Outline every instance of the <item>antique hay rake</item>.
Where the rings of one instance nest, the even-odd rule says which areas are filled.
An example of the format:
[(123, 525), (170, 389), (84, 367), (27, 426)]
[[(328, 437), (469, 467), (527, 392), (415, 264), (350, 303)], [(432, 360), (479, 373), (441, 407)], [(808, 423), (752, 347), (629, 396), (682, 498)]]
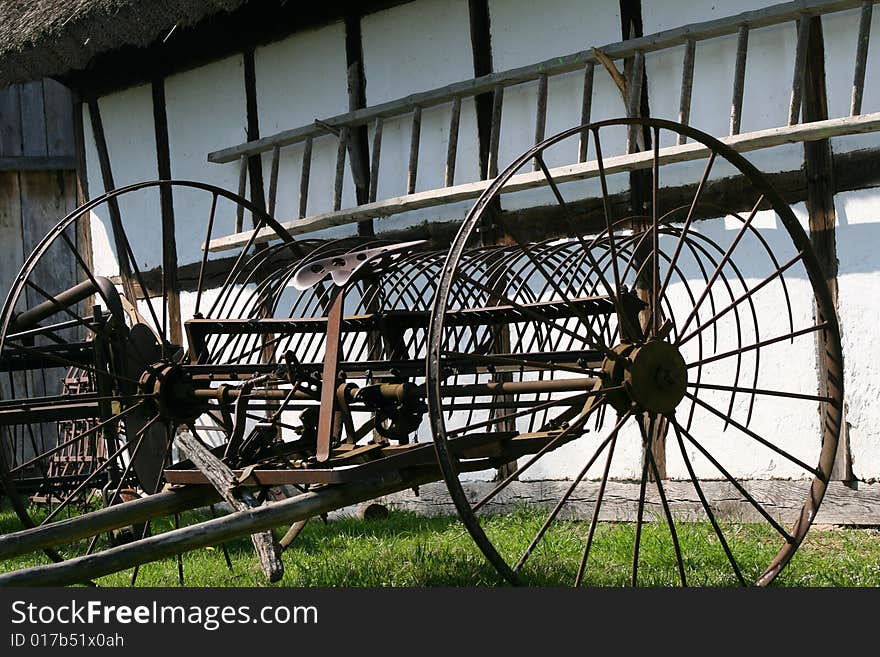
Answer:
[[(767, 179), (739, 154), (706, 134), (665, 120), (622, 119), (573, 128), (535, 145), (485, 188), (447, 249), (375, 239), (295, 240), (274, 219), (241, 197), (203, 183), (172, 181), (141, 183), (110, 192), (69, 214), (38, 246), (15, 281), (2, 313), (2, 482), (26, 529), (0, 537), (0, 559), (42, 550), (54, 563), (0, 575), (3, 585), (73, 584), (207, 545), (251, 534), (268, 578), (282, 575), (272, 528), (293, 525), (334, 509), (442, 479), (473, 540), (505, 579), (522, 583), (525, 564), (553, 524), (578, 516), (568, 504), (588, 480), (599, 482), (584, 517), (590, 524), (574, 583), (589, 585), (607, 483), (627, 476), (638, 482), (631, 581), (638, 584), (641, 529), (648, 521), (666, 524), (683, 585), (696, 567), (678, 541), (677, 518), (663, 484), (673, 478), (688, 480), (699, 498), (692, 511), (710, 522), (734, 582), (768, 584), (799, 547), (824, 496), (837, 446), (843, 397), (839, 330), (833, 303), (810, 243), (795, 215)], [(518, 481), (564, 474), (546, 520), (521, 554), (508, 554), (489, 539), (479, 520)], [(173, 194), (178, 207), (203, 208), (204, 223), (188, 216), (187, 230), (202, 247), (190, 266), (164, 267), (161, 245), (174, 237), (130, 220), (145, 201)], [(752, 512), (745, 519), (772, 526), (779, 550), (767, 565), (742, 564), (708, 491), (722, 487), (740, 497)], [(654, 145), (639, 162), (649, 182), (651, 203), (624, 211), (618, 203), (634, 166), (619, 166), (602, 148), (635, 128)], [(796, 520), (787, 522), (749, 487), (741, 456), (772, 476), (810, 481)], [(152, 535), (150, 521), (220, 501), (233, 508), (228, 515)], [(250, 215), (255, 229), (232, 258), (209, 257), (208, 246), (230, 221)], [(70, 236), (105, 217), (105, 249), (116, 257), (86, 262)], [(82, 281), (62, 291), (46, 288), (45, 263), (73, 255)], [(558, 151), (589, 138), (597, 159), (576, 173), (554, 166)], [(529, 208), (541, 192), (552, 202), (541, 214), (499, 210), (502, 195)], [(683, 156), (664, 158), (662, 144), (677, 144), (682, 134), (693, 141)], [(726, 204), (718, 176), (737, 180), (738, 200)], [(76, 389), (59, 385), (69, 369), (91, 383)], [(169, 289), (181, 290), (179, 305), (167, 301)], [(816, 363), (816, 336), (823, 345), (824, 362)], [(279, 486), (292, 494), (269, 501)], [(495, 229), (495, 245), (481, 238)]]

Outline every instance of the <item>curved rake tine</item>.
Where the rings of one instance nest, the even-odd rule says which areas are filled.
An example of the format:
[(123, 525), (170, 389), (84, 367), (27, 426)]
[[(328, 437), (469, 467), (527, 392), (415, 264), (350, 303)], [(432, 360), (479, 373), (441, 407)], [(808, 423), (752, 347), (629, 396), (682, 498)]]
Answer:
[[(774, 280), (800, 260), (802, 259), (804, 252), (800, 251), (795, 256), (780, 267), (772, 274), (761, 281), (761, 282), (739, 297), (731, 304), (717, 313), (704, 324), (704, 328), (710, 324), (715, 322), (721, 317), (732, 310), (738, 305), (752, 296)], [(675, 346), (680, 346), (690, 340), (697, 334), (704, 329), (700, 328), (695, 330), (679, 339)]]
[(725, 265), (730, 259), (733, 252), (736, 248), (748, 229), (756, 215), (760, 206), (764, 199), (762, 194), (756, 202), (746, 220), (729, 246), (710, 277), (706, 287), (682, 325), (681, 332), (683, 333), (694, 318), (712, 285), (721, 273)]

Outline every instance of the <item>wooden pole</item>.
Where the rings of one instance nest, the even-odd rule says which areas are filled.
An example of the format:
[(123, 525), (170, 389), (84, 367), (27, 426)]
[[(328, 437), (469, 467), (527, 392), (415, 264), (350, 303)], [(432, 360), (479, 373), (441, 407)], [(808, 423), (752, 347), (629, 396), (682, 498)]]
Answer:
[(128, 525), (134, 525), (155, 518), (217, 502), (221, 498), (212, 488), (205, 486), (193, 486), (170, 490), (68, 519), (0, 536), (0, 559), (5, 559), (86, 538)]
[(142, 564), (152, 562), (198, 548), (213, 545), (315, 516), (339, 508), (435, 481), (441, 476), (436, 466), (413, 470), (409, 476), (392, 476), (327, 487), (253, 509), (236, 512), (192, 526), (166, 532), (93, 554), (74, 558), (63, 562), (23, 569), (0, 575), (0, 586), (59, 586), (75, 584)]
[[(261, 506), (250, 492), (242, 487), (228, 466), (219, 459), (188, 431), (179, 431), (174, 440), (177, 445), (205, 476), (224, 500), (235, 511), (247, 511)], [(283, 577), (284, 571), (277, 543), (271, 531), (268, 530), (254, 533), (251, 538), (263, 571), (269, 582), (277, 582)]]

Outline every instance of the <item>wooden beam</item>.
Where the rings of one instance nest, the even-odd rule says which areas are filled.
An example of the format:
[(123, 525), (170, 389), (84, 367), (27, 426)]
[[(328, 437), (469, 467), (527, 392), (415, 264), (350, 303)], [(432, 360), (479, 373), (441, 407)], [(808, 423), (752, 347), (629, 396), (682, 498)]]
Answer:
[[(257, 508), (261, 505), (249, 490), (242, 487), (228, 466), (219, 459), (191, 433), (187, 431), (179, 431), (174, 439), (175, 443), (209, 481), (218, 493), (233, 510), (244, 512)], [(270, 529), (251, 534), (251, 539), (265, 575), (269, 582), (277, 582), (283, 577), (284, 571), (279, 548)]]
[(210, 486), (193, 486), (172, 489), (122, 504), (115, 505), (86, 514), (0, 536), (0, 559), (7, 559), (20, 555), (38, 551), (48, 547), (58, 546), (130, 525), (135, 525), (156, 518), (214, 503), (221, 498)]
[[(880, 483), (850, 485), (832, 480), (814, 521), (818, 524), (853, 525), (880, 525)], [(796, 521), (810, 489), (810, 481), (772, 480), (740, 480), (745, 489), (777, 519), (789, 525)], [(486, 505), (484, 514), (500, 514), (512, 512), (526, 501), (541, 508), (552, 508), (572, 482), (563, 480), (542, 480), (538, 481), (515, 481)], [(704, 480), (700, 484), (718, 520), (734, 522), (765, 522), (752, 505), (748, 503), (734, 487), (726, 481)], [(379, 499), (390, 507), (433, 516), (454, 514), (455, 510), (445, 485), (441, 483), (432, 483), (420, 488), (418, 497), (409, 490)], [(608, 481), (600, 516), (601, 521), (635, 521), (639, 495), (639, 481)], [(663, 485), (676, 522), (705, 521), (705, 515), (692, 483), (686, 480), (665, 480)], [(565, 519), (590, 520), (600, 481), (585, 481), (577, 486), (562, 514)], [(647, 486), (646, 516), (658, 518), (662, 523), (663, 512), (655, 486)], [(462, 483), (469, 499), (481, 499), (496, 485), (491, 482), (468, 481)]]
[[(247, 138), (248, 142), (258, 141), (260, 136), (257, 101), (255, 62), (253, 49), (248, 49), (243, 54), (244, 80), (246, 104)], [(265, 210), (266, 206), (263, 183), (262, 160), (258, 153), (248, 153), (248, 171), (250, 183), (250, 201), (259, 208)], [(252, 217), (253, 222), (257, 221), (256, 217)]]
[[(349, 111), (354, 111), (366, 107), (366, 82), (363, 53), (361, 18), (360, 13), (352, 13), (345, 17), (345, 38), (347, 73), (347, 87)], [(349, 164), (355, 189), (355, 196), (358, 204), (370, 202), (371, 176), (368, 128), (365, 123), (350, 131), (348, 136)], [(358, 223), (358, 234), (364, 236), (374, 235), (372, 221), (368, 220)], [(374, 173), (378, 175), (378, 170)]]
[[(490, 16), (488, 5), (488, 0), (469, 0), (469, 24), (474, 75), (477, 80), (491, 75), (493, 71), (493, 63), (491, 41)], [(489, 146), (492, 127), (492, 109), (494, 102), (494, 97), (491, 88), (474, 95), (479, 145), (479, 170), (481, 179), (486, 179), (489, 165)], [(457, 102), (461, 104), (461, 95), (456, 95)]]
[[(114, 243), (118, 260), (124, 293), (131, 303), (135, 304), (138, 298), (135, 292), (135, 282), (125, 243), (124, 228), (117, 198), (113, 197), (107, 201), (108, 212), (111, 220)], [(89, 114), (104, 188), (106, 192), (114, 190), (115, 186), (108, 148), (97, 98), (93, 98), (88, 101)]]
[[(838, 263), (836, 245), (836, 215), (834, 203), (835, 189), (833, 155), (830, 140), (826, 138), (804, 143), (804, 156), (807, 190), (807, 205), (810, 237), (812, 246), (829, 288), (834, 305), (838, 306)], [(828, 119), (824, 41), (821, 17), (809, 18), (808, 41), (806, 45), (804, 90), (802, 104), (804, 121), (819, 121)], [(847, 481), (853, 479), (852, 460), (845, 422), (840, 428), (840, 438), (832, 478)], [(829, 370), (825, 355), (827, 350), (823, 332), (818, 332), (816, 338), (818, 373), (818, 395), (828, 395)], [(821, 426), (824, 430), (826, 422), (823, 416)]]
[(0, 157), (0, 171), (25, 171), (58, 170), (72, 170), (76, 169), (76, 158), (73, 156), (32, 156), (6, 157)]
[[(330, 212), (281, 224), (294, 236), (335, 226), (352, 224), (365, 218), (385, 217), (412, 210), (438, 206), (460, 201), (474, 200), (487, 189), (491, 181), (480, 181), (392, 198), (336, 212)], [(847, 117), (770, 129), (726, 137), (719, 140), (739, 152), (747, 152), (792, 143), (811, 141), (845, 135), (880, 131), (880, 112), (852, 117)], [(706, 158), (710, 150), (697, 142), (659, 149), (660, 165)], [(608, 158), (604, 161), (606, 174), (650, 168), (653, 156), (651, 151)], [(598, 176), (598, 168), (595, 160), (555, 168), (550, 171), (557, 183), (569, 182)], [(546, 186), (546, 179), (540, 171), (514, 175), (505, 188), (506, 193)], [(220, 251), (240, 247), (247, 243), (252, 230), (212, 240), (208, 246), (210, 251)], [(271, 230), (264, 229), (257, 238), (257, 242), (265, 242), (278, 238)]]
[[(163, 273), (162, 292), (163, 304), (167, 304), (167, 313), (169, 336), (174, 345), (184, 345), (178, 275), (178, 264), (176, 244), (176, 230), (173, 194), (170, 186), (164, 186), (159, 189), (162, 227), (162, 269)], [(157, 152), (157, 172), (160, 180), (171, 180), (172, 176), (168, 127), (167, 120), (164, 78), (158, 78), (152, 82), (152, 92), (154, 128)]]
[[(152, 562), (198, 548), (225, 542), (260, 531), (306, 519), (340, 508), (438, 480), (440, 474), (435, 466), (401, 477), (379, 478), (323, 488), (246, 511), (239, 511), (189, 527), (172, 530), (93, 554), (74, 558), (58, 563), (24, 569), (0, 575), (0, 586), (61, 586), (75, 584), (141, 564)], [(129, 503), (115, 507), (125, 510)]]

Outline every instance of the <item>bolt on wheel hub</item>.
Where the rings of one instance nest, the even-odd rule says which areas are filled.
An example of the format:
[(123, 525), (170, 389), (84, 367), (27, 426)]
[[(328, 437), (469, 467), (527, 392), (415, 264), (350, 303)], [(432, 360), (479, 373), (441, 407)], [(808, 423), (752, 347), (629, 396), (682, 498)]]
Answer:
[(184, 421), (192, 418), (196, 412), (197, 402), (191, 377), (180, 365), (160, 361), (144, 372), (140, 379), (140, 388), (143, 393), (153, 396), (160, 416), (164, 419)]
[(673, 411), (684, 397), (687, 383), (687, 366), (678, 349), (670, 343), (658, 340), (639, 345), (623, 343), (615, 347), (614, 351), (625, 358), (617, 360), (606, 359), (603, 371), (610, 387), (620, 386), (624, 389), (613, 394), (609, 400), (618, 411), (623, 412), (634, 403), (642, 410), (654, 413), (667, 413)]

